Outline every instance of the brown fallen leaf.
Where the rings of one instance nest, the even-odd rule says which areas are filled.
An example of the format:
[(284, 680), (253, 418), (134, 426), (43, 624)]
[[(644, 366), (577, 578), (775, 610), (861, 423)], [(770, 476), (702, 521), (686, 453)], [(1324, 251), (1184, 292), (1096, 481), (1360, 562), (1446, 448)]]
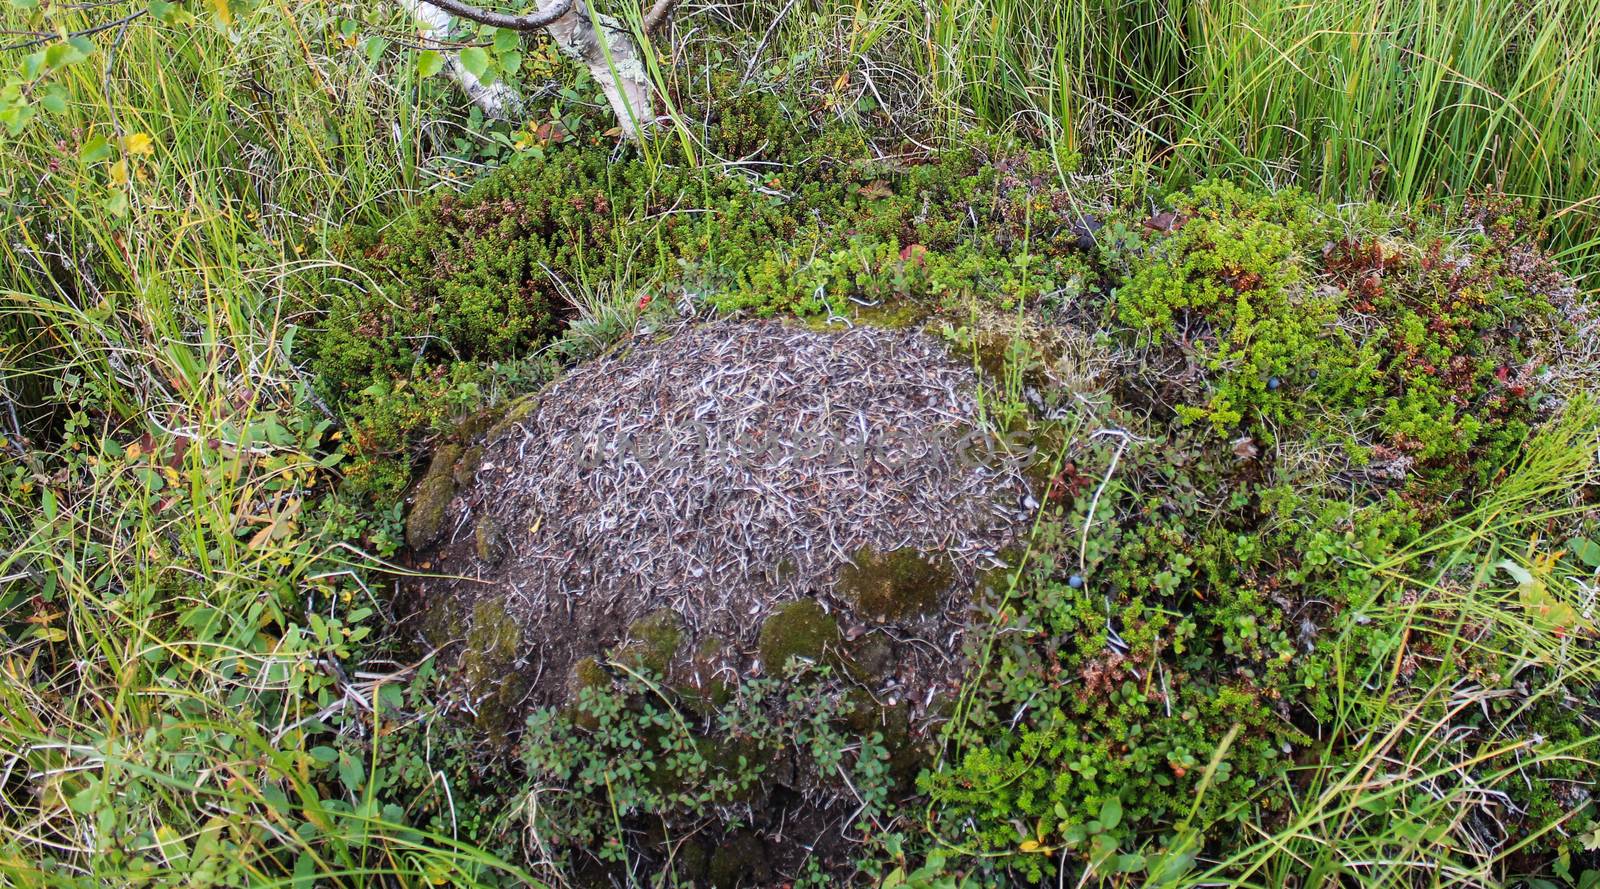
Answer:
[(1166, 211), (1155, 215), (1144, 221), (1143, 225), (1147, 228), (1166, 233), (1170, 233), (1179, 229), (1187, 220), (1174, 212)]
[(857, 192), (862, 196), (871, 199), (880, 199), (893, 196), (893, 192), (887, 181), (879, 179), (858, 187)]

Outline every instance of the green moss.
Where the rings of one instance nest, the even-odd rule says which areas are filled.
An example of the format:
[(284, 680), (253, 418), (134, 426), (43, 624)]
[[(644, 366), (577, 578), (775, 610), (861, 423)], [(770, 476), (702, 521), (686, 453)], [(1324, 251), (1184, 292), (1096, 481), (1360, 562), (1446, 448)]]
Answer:
[[(852, 301), (848, 307), (848, 317), (853, 325), (891, 329), (907, 329), (917, 327), (928, 321), (932, 314), (932, 306), (905, 298), (894, 298), (879, 303), (863, 305)], [(819, 315), (808, 319), (809, 327), (818, 330), (838, 330), (840, 322), (825, 315)]]
[(458, 488), (468, 487), (474, 480), (475, 474), (482, 463), (483, 455), (483, 447), (479, 445), (473, 445), (465, 449), (452, 470), (452, 479)]
[(778, 678), (785, 674), (791, 660), (798, 659), (820, 662), (834, 656), (842, 639), (836, 618), (826, 613), (815, 599), (802, 599), (782, 605), (765, 620), (759, 633), (759, 653), (764, 673)]
[(685, 885), (697, 886), (704, 884), (707, 879), (712, 852), (701, 842), (691, 839), (680, 844), (677, 853), (673, 858), (674, 876)]
[(1058, 423), (1034, 424), (1022, 434), (1009, 438), (1020, 446), (1019, 450), (1032, 457), (1022, 469), (1033, 491), (1038, 498), (1061, 502), (1083, 493), (1083, 480), (1074, 462), (1060, 459), (1071, 447), (1071, 431)]
[(477, 518), (474, 529), (475, 554), (484, 567), (496, 567), (508, 553), (508, 544), (503, 529), (495, 518), (487, 513), (483, 513)]
[(475, 723), (497, 747), (509, 742), (511, 732), (521, 720), (520, 705), (527, 690), (529, 678), (515, 666), (521, 652), (522, 629), (500, 601), (485, 598), (474, 605), (467, 635), (463, 642), (458, 669), (467, 692), (475, 703)]
[(596, 695), (608, 692), (612, 685), (612, 678), (596, 657), (586, 656), (575, 662), (571, 668), (567, 683), (569, 704), (561, 711), (573, 725), (588, 731), (593, 731), (599, 726), (596, 716), (577, 705), (589, 695)]
[(1013, 364), (1014, 337), (1001, 331), (989, 329), (985, 329), (972, 333), (969, 351), (978, 369), (983, 375), (992, 380), (1005, 380), (1008, 368)]
[(504, 407), (486, 407), (472, 412), (456, 422), (452, 434), (453, 440), (465, 444), (478, 439), (502, 417), (505, 411)]
[(889, 301), (873, 306), (856, 306), (853, 313), (854, 322), (860, 325), (893, 329), (905, 329), (917, 327), (929, 319), (931, 312), (931, 306), (911, 300), (903, 299)]
[(448, 506), (456, 491), (455, 466), (462, 453), (460, 445), (444, 444), (436, 451), (428, 471), (415, 490), (405, 526), (406, 541), (411, 548), (420, 550), (437, 542), (445, 527)]
[(456, 644), (465, 637), (469, 628), (470, 610), (467, 603), (457, 596), (443, 596), (427, 603), (427, 607), (420, 610), (420, 628), (423, 639), (432, 648), (442, 648)]
[(850, 642), (847, 646), (851, 661), (858, 669), (859, 674), (871, 685), (879, 685), (894, 672), (896, 666), (894, 641), (880, 630), (863, 634)]
[(577, 699), (585, 689), (604, 690), (611, 686), (611, 677), (592, 655), (577, 660), (572, 667), (568, 685), (570, 696)]
[(673, 661), (678, 654), (682, 638), (682, 621), (677, 613), (669, 609), (661, 609), (633, 622), (628, 628), (628, 641), (617, 653), (618, 660), (646, 669), (657, 677), (665, 677)]
[(837, 588), (861, 614), (878, 620), (894, 621), (930, 612), (938, 607), (942, 595), (953, 581), (954, 575), (947, 559), (936, 556), (930, 557), (912, 549), (901, 549), (881, 554), (868, 547), (855, 554), (855, 565), (845, 565), (840, 572)]
[(529, 417), (539, 407), (540, 399), (537, 394), (524, 396), (511, 403), (485, 433), (484, 439), (486, 443), (492, 444)]

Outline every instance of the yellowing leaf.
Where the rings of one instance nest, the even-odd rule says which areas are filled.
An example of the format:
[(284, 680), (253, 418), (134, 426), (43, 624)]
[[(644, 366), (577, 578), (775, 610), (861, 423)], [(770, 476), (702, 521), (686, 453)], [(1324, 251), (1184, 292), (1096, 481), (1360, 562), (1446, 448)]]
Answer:
[(1530, 615), (1544, 625), (1560, 630), (1574, 627), (1580, 620), (1577, 610), (1549, 591), (1545, 578), (1559, 553), (1548, 556), (1535, 556), (1532, 560), (1533, 571), (1509, 559), (1502, 560), (1495, 565), (1516, 580), (1519, 600)]
[(168, 825), (162, 824), (155, 829), (155, 839), (165, 854), (183, 856), (186, 851), (183, 835)]
[(123, 139), (123, 146), (124, 152), (130, 155), (150, 155), (154, 153), (153, 140), (147, 133), (138, 132), (129, 135)]
[(266, 525), (253, 535), (247, 545), (254, 550), (260, 550), (272, 542), (280, 540), (293, 534), (297, 529), (294, 519), (301, 507), (301, 501), (297, 498), (291, 498), (283, 508), (264, 521)]
[(129, 176), (129, 170), (126, 157), (115, 162), (110, 169), (110, 175), (113, 185), (120, 187), (127, 183)]

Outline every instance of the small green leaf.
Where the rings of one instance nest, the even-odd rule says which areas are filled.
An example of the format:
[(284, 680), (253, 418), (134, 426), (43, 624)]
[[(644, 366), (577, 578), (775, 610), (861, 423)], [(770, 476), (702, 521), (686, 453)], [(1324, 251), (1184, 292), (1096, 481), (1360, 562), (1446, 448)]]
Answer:
[(308, 752), (311, 757), (318, 762), (324, 764), (329, 764), (338, 759), (339, 755), (338, 751), (332, 747), (324, 745), (319, 745), (311, 748)]
[(1527, 585), (1534, 582), (1533, 575), (1523, 566), (1509, 559), (1503, 559), (1495, 564), (1495, 567), (1502, 569), (1508, 574), (1520, 585)]
[(404, 698), (402, 690), (397, 684), (387, 684), (380, 687), (378, 698), (380, 703), (389, 710), (398, 710), (403, 708)]
[(40, 98), (39, 103), (46, 111), (56, 114), (63, 113), (67, 108), (67, 103), (65, 91), (57, 85), (52, 85)]
[(44, 61), (47, 67), (54, 69), (84, 61), (89, 56), (76, 44), (71, 42), (55, 43), (46, 48)]
[(29, 120), (34, 120), (34, 115), (38, 113), (34, 106), (13, 106), (0, 112), (0, 122), (5, 123), (5, 128), (14, 136), (20, 133)]
[(1592, 568), (1600, 569), (1600, 542), (1585, 538), (1575, 538), (1570, 544), (1570, 548), (1575, 556), (1585, 564)]
[(463, 67), (476, 77), (482, 78), (489, 68), (489, 57), (486, 51), (480, 47), (470, 46), (460, 50), (459, 58)]
[(127, 214), (129, 207), (129, 203), (126, 193), (120, 189), (112, 191), (103, 203), (103, 208), (114, 217), (121, 218)]
[(95, 135), (86, 140), (79, 149), (78, 158), (81, 163), (92, 164), (110, 157), (112, 153), (112, 149), (108, 140), (102, 135)]
[(440, 52), (432, 50), (424, 50), (417, 56), (417, 71), (420, 77), (426, 78), (437, 74), (444, 66), (444, 57)]
[(298, 889), (309, 889), (314, 886), (317, 873), (317, 862), (310, 853), (302, 853), (297, 857), (293, 872), (293, 885)]
[(513, 51), (518, 48), (520, 41), (520, 36), (517, 32), (510, 29), (501, 28), (494, 31), (493, 40), (493, 48), (497, 54)]
[(81, 814), (87, 814), (93, 811), (99, 804), (101, 793), (101, 786), (99, 780), (91, 778), (85, 787), (69, 799), (68, 804), (72, 810)]
[(341, 782), (352, 795), (358, 793), (364, 784), (365, 773), (360, 761), (347, 752), (341, 751), (338, 762), (338, 773)]
[(1100, 811), (1099, 820), (1107, 831), (1115, 829), (1122, 819), (1122, 808), (1120, 799), (1116, 797), (1110, 797), (1104, 803)]

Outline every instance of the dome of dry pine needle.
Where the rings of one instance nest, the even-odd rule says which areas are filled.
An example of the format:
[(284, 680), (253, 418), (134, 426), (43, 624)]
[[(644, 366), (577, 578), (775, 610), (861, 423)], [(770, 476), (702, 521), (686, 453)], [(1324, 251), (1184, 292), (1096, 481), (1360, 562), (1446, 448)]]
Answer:
[[(977, 382), (970, 364), (921, 331), (860, 327), (833, 333), (773, 322), (688, 324), (655, 338), (640, 338), (575, 370), (510, 410), (478, 448), (442, 450), (420, 492), (443, 503), (412, 544), (423, 546), (430, 576), (413, 582), (411, 593), (435, 642), (465, 646), (464, 664), (496, 648), (504, 662), (479, 669), (477, 694), (517, 711), (570, 699), (575, 664), (668, 643), (648, 666), (688, 683), (782, 671), (774, 656), (786, 651), (767, 618), (798, 600), (822, 623), (827, 646), (863, 664), (876, 691), (920, 709), (960, 678), (959, 650), (976, 579), (1025, 528), (1033, 507), (1024, 478), (980, 430)], [(416, 504), (411, 532), (429, 506)], [(833, 652), (795, 651), (826, 660)]]

